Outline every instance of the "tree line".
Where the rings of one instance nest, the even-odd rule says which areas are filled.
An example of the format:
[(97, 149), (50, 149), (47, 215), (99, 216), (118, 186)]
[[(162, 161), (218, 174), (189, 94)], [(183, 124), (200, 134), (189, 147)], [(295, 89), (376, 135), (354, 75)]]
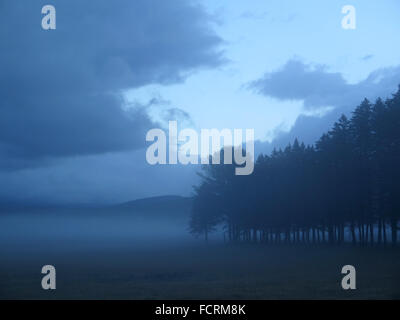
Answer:
[(194, 197), (189, 230), (196, 235), (203, 235), (207, 241), (210, 232), (217, 231), (222, 232), (225, 240), (232, 242), (247, 242), (277, 244), (317, 243), (340, 244), (347, 242), (360, 245), (387, 244), (397, 245), (398, 239), (398, 223), (400, 216), (400, 86), (398, 90), (392, 97), (385, 100), (379, 99), (372, 103), (366, 99), (354, 110), (350, 118), (342, 115), (329, 131), (323, 135), (314, 145), (306, 145), (296, 140), (283, 149), (275, 150), (269, 155), (260, 155), (255, 162), (254, 174), (247, 176), (236, 176), (234, 172), (235, 165), (209, 165), (202, 167), (200, 185), (194, 188)]

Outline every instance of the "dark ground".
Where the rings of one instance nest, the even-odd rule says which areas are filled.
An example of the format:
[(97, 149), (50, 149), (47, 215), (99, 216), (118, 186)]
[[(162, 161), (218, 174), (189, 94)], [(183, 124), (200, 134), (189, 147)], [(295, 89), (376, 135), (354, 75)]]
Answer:
[[(185, 246), (176, 244), (166, 246), (162, 249), (148, 248), (137, 249), (109, 246), (94, 250), (80, 249), (58, 252), (51, 250), (46, 253), (36, 251), (27, 252), (22, 256), (3, 256), (0, 269), (0, 299), (400, 299), (400, 251), (389, 248), (331, 247), (299, 247), (243, 245), (229, 246), (220, 244), (206, 245), (197, 243)], [(57, 289), (53, 291), (44, 291), (41, 287), (41, 267), (46, 264), (53, 264), (57, 271)], [(341, 267), (348, 264), (354, 265), (357, 271), (357, 290), (345, 291), (341, 288)]]

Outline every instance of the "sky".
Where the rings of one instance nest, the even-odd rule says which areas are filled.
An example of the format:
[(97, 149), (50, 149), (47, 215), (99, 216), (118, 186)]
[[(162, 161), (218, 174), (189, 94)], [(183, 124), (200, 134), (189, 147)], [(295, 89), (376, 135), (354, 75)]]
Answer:
[[(180, 128), (255, 129), (256, 153), (269, 153), (274, 146), (281, 147), (297, 138), (311, 144), (343, 113), (349, 114), (364, 98), (390, 97), (400, 83), (400, 43), (396, 40), (400, 30), (400, 2), (395, 0), (371, 1), (346, 1), (224, 0), (220, 1), (156, 0), (78, 1), (0, 0), (0, 41), (0, 202), (23, 203), (68, 203), (103, 204), (123, 202), (138, 198), (169, 194), (190, 195), (197, 180), (198, 166), (166, 165), (150, 166), (146, 161), (146, 132), (153, 128), (165, 128), (169, 120), (178, 120)], [(57, 30), (42, 30), (41, 25), (41, 7), (50, 3), (56, 8)], [(356, 10), (356, 30), (342, 29), (343, 5), (353, 5)]]

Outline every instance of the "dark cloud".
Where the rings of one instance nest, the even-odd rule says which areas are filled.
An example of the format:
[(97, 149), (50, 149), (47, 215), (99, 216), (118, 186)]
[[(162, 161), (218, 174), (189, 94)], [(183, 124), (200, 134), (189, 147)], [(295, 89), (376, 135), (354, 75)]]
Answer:
[(185, 111), (179, 108), (169, 108), (169, 109), (163, 111), (163, 117), (164, 121), (168, 122), (169, 121), (177, 121), (182, 124), (182, 123), (186, 125), (192, 125), (194, 124), (190, 115)]
[(41, 28), (41, 9), (48, 1), (8, 1), (1, 1), (0, 37), (2, 44), (0, 55), (0, 168), (13, 168), (34, 166), (51, 162), (51, 158), (84, 155), (137, 149), (143, 147), (145, 142), (145, 131), (155, 125), (149, 118), (145, 109), (138, 107), (127, 109), (121, 95), (122, 90), (154, 83), (167, 84), (181, 81), (190, 73), (199, 68), (219, 65), (223, 61), (218, 47), (222, 40), (210, 29), (210, 19), (203, 9), (192, 1), (182, 0), (165, 1), (157, 0), (114, 1), (100, 0), (88, 0), (50, 1), (57, 11), (57, 29), (46, 31)]
[(251, 83), (250, 87), (255, 89), (258, 93), (276, 98), (280, 100), (303, 100), (305, 108), (315, 108), (324, 107), (332, 104), (347, 89), (347, 85), (341, 74), (337, 73), (330, 73), (326, 71), (325, 67), (319, 66), (312, 68), (298, 60), (290, 60), (278, 71), (267, 73), (260, 79)]
[(366, 61), (371, 59), (375, 56), (373, 54), (369, 54), (364, 56), (361, 58), (361, 60)]
[(396, 87), (400, 80), (400, 68), (389, 68), (377, 70), (373, 72), (364, 80), (356, 84), (349, 84), (344, 78), (342, 74), (329, 72), (326, 66), (320, 65), (313, 67), (298, 60), (290, 60), (280, 70), (264, 74), (262, 78), (251, 83), (249, 87), (261, 94), (281, 100), (296, 100), (303, 101), (305, 109), (312, 110), (328, 107), (335, 107), (355, 104), (364, 96), (373, 98), (380, 94), (387, 95), (390, 90)]
[(281, 100), (294, 100), (303, 101), (306, 110), (313, 111), (328, 107), (332, 109), (321, 116), (315, 115), (300, 115), (289, 132), (280, 132), (272, 143), (259, 143), (257, 150), (268, 154), (275, 147), (283, 147), (296, 138), (309, 144), (313, 144), (323, 132), (327, 131), (342, 114), (349, 115), (365, 97), (372, 101), (379, 97), (386, 98), (396, 91), (400, 81), (400, 66), (396, 67), (379, 69), (371, 73), (366, 79), (354, 84), (347, 83), (342, 74), (328, 72), (326, 67), (322, 66), (312, 67), (297, 60), (290, 60), (278, 71), (266, 74), (263, 78), (251, 83), (250, 88), (254, 89), (261, 94)]

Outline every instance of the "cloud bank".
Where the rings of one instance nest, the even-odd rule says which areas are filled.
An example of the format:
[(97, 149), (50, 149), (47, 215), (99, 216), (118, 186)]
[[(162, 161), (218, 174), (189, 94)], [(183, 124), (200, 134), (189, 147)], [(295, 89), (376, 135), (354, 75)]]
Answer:
[(201, 7), (192, 1), (180, 0), (167, 1), (149, 0), (128, 1), (86, 0), (52, 1), (57, 13), (57, 29), (45, 31), (41, 27), (41, 9), (45, 1), (17, 1), (1, 1), (0, 37), (3, 45), (0, 51), (0, 170), (10, 170), (45, 165), (54, 158), (97, 154), (138, 149), (144, 147), (145, 133), (154, 124), (142, 106), (127, 108), (121, 93), (125, 89), (143, 86), (151, 83), (168, 84), (183, 81), (187, 75), (198, 69), (219, 66), (223, 61), (219, 47), (223, 41), (210, 28), (210, 18)]
[(250, 83), (248, 87), (260, 94), (283, 101), (288, 100), (295, 100), (303, 102), (305, 112), (317, 113), (317, 111), (328, 107), (332, 110), (322, 115), (300, 115), (289, 132), (278, 133), (273, 143), (259, 143), (258, 148), (259, 152), (269, 153), (275, 147), (283, 147), (297, 138), (309, 144), (313, 144), (323, 132), (327, 131), (342, 114), (349, 115), (364, 98), (374, 101), (378, 97), (386, 98), (396, 91), (400, 81), (400, 66), (380, 69), (371, 72), (367, 78), (355, 84), (349, 84), (341, 73), (335, 73), (329, 72), (326, 66), (313, 66), (306, 64), (296, 59), (289, 61), (277, 71), (267, 73), (261, 78)]

